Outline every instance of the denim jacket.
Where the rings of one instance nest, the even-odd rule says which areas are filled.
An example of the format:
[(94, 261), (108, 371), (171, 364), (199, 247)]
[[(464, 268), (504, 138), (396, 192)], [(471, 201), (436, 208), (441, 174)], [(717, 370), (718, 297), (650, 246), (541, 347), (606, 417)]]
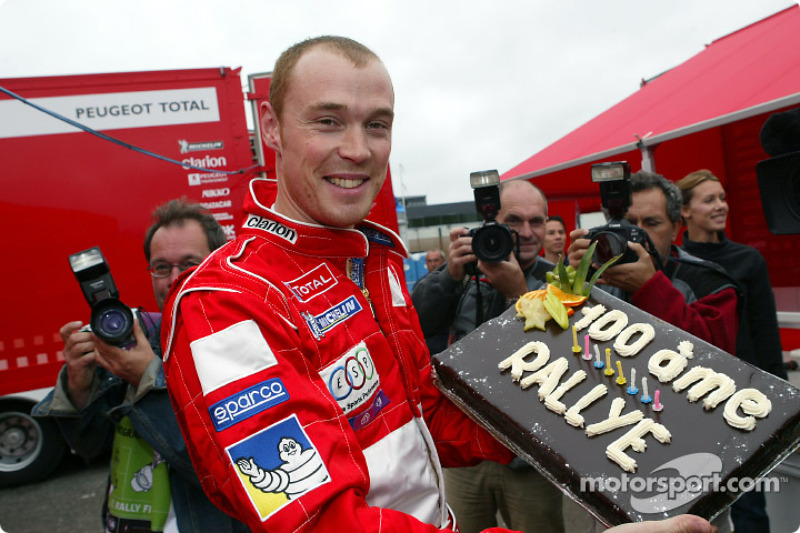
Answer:
[[(204, 494), (191, 462), (168, 396), (161, 358), (160, 325), (156, 323), (147, 333), (152, 347), (158, 357), (152, 361), (142, 377), (139, 387), (135, 388), (99, 366), (96, 370), (89, 402), (79, 413), (68, 398), (66, 368), (62, 368), (55, 387), (32, 411), (33, 416), (51, 417), (55, 419), (65, 439), (75, 453), (88, 460), (110, 450), (115, 426), (123, 416), (128, 416), (138, 434), (168, 462), (172, 502), (180, 533), (214, 532), (248, 532), (248, 528), (215, 507)], [(151, 318), (160, 321), (160, 315), (150, 314)], [(107, 500), (101, 510), (104, 517)]]

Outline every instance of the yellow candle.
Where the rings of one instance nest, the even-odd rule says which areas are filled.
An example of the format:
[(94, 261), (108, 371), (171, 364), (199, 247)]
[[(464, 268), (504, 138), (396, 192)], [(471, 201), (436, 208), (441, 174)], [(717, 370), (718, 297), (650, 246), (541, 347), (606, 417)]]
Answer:
[(627, 381), (625, 377), (622, 368), (620, 359), (616, 361), (617, 369), (619, 374), (615, 382), (619, 385), (623, 385), (627, 383)]
[(610, 355), (610, 348), (606, 348), (605, 350), (606, 358), (606, 367), (604, 371), (604, 375), (608, 376), (612, 376), (614, 375), (614, 371), (612, 367), (611, 368)]
[(578, 345), (577, 338), (577, 331), (575, 325), (573, 325), (572, 328), (573, 340), (573, 344), (572, 351), (575, 353), (579, 353), (582, 351), (580, 346)]

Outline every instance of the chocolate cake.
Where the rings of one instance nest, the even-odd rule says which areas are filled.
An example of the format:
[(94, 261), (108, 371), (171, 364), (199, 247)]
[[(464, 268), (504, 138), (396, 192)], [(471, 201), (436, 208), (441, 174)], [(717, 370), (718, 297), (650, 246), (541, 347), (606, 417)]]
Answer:
[[(582, 353), (574, 354), (572, 326), (583, 317), (580, 308), (570, 320), (570, 329), (563, 330), (551, 319), (546, 330), (523, 331), (523, 323), (511, 308), (433, 358), (437, 387), (518, 455), (530, 463), (606, 525), (666, 518), (687, 512), (712, 520), (740, 495), (732, 487), (764, 476), (800, 444), (800, 391), (788, 383), (758, 369), (697, 338), (596, 288), (584, 306), (604, 305), (608, 310), (621, 310), (628, 316), (628, 324), (641, 323), (653, 325), (656, 335), (638, 354), (624, 358), (611, 351), (612, 377), (595, 367), (594, 347), (589, 361), (583, 358), (585, 328), (577, 336)], [(550, 351), (549, 363), (565, 357), (569, 365), (558, 381), (563, 384), (580, 369), (587, 377), (561, 395), (560, 400), (568, 409), (599, 384), (606, 384), (607, 393), (580, 411), (586, 422), (583, 428), (568, 424), (564, 416), (546, 407), (538, 382), (525, 389), (511, 377), (511, 369), (500, 370), (498, 364), (531, 341), (541, 341)], [(738, 392), (749, 388), (759, 391), (771, 402), (771, 411), (762, 418), (755, 418), (755, 427), (750, 431), (734, 428), (723, 415), (726, 400), (708, 410), (703, 407), (713, 390), (693, 402), (688, 399), (691, 384), (676, 393), (672, 386), (695, 367), (704, 367), (732, 378)], [(646, 448), (640, 452), (628, 447), (623, 451), (636, 462), (634, 473), (607, 457), (607, 447), (635, 427), (636, 422), (589, 438), (584, 429), (608, 418), (614, 398), (624, 399), (623, 416), (637, 409), (669, 432), (669, 442), (659, 442), (651, 432), (642, 435)], [(647, 368), (652, 356), (663, 349), (677, 352), (680, 341), (690, 341), (693, 347), (685, 369), (672, 381), (661, 383)], [(641, 377), (646, 377), (651, 398), (658, 389), (663, 410), (655, 411), (653, 403), (642, 403)], [(605, 349), (613, 347), (614, 339), (596, 343), (605, 364)], [(755, 406), (744, 401), (735, 411), (739, 417), (748, 417), (747, 410)], [(638, 394), (629, 394), (631, 368), (635, 369)], [(619, 386), (616, 360), (620, 361), (628, 383)], [(526, 371), (521, 380), (534, 374)], [(524, 359), (533, 361), (535, 353)]]

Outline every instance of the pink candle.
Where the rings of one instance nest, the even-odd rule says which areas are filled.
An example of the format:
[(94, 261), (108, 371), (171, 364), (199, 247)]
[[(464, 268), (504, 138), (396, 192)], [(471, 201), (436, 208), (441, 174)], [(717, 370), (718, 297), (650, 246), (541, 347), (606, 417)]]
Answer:
[(590, 345), (589, 336), (587, 333), (585, 336), (585, 352), (583, 356), (584, 361), (585, 360), (591, 360)]
[(663, 408), (663, 404), (660, 403), (660, 391), (658, 388), (655, 392), (655, 394), (654, 403), (652, 409), (657, 412), (661, 411)]

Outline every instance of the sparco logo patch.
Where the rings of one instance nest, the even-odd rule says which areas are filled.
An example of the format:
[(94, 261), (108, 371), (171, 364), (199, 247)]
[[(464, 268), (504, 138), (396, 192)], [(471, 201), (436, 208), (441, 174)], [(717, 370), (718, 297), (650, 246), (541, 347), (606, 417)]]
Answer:
[(253, 214), (249, 214), (244, 224), (245, 227), (261, 230), (273, 234), (286, 240), (293, 244), (297, 242), (297, 235), (296, 231), (274, 220), (272, 220)]
[(299, 301), (306, 302), (323, 293), (337, 284), (337, 282), (326, 263), (322, 263), (307, 273), (300, 277), (288, 282), (284, 282), (289, 289), (293, 292)]
[(231, 396), (212, 405), (209, 410), (212, 420), (217, 431), (223, 430), (235, 424), (267, 409), (288, 400), (289, 395), (280, 379), (274, 378), (263, 382)]
[(354, 295), (349, 297), (333, 307), (318, 315), (314, 316), (307, 313), (303, 313), (305, 319), (316, 338), (318, 339), (331, 329), (350, 318), (362, 310), (362, 307)]

